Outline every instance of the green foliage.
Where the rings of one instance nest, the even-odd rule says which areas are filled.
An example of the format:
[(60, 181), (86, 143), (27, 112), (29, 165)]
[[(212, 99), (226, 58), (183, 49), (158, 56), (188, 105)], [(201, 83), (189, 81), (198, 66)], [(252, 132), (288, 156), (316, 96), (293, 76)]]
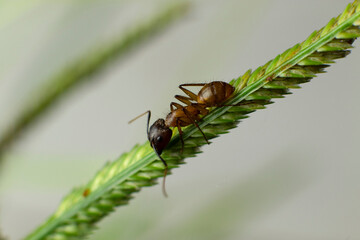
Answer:
[[(342, 58), (349, 54), (354, 40), (360, 36), (360, 1), (356, 0), (353, 4), (349, 4), (341, 15), (333, 19), (323, 28), (313, 33), (303, 42), (294, 46), (254, 71), (250, 70), (240, 77), (230, 82), (237, 89), (234, 95), (227, 104), (235, 104), (239, 106), (215, 108), (199, 124), (207, 137), (211, 139), (227, 132), (238, 124), (242, 119), (247, 118), (248, 114), (260, 109), (264, 109), (266, 105), (272, 103), (271, 98), (281, 98), (290, 93), (291, 89), (299, 88), (300, 84), (308, 82), (337, 59)], [(57, 211), (41, 226), (25, 239), (78, 239), (87, 235), (93, 230), (96, 223), (111, 212), (118, 206), (126, 204), (132, 197), (132, 193), (139, 191), (143, 186), (150, 186), (156, 183), (156, 179), (163, 175), (164, 166), (156, 157), (149, 144), (147, 143), (141, 145), (137, 145), (129, 152), (122, 155), (113, 162), (106, 164), (87, 185), (74, 189), (69, 195), (64, 198)], [(184, 162), (185, 158), (192, 157), (200, 152), (199, 148), (206, 143), (196, 127), (190, 126), (184, 130), (185, 148), (181, 154), (179, 150), (181, 146), (178, 134), (174, 135), (172, 140), (163, 155), (168, 164), (170, 169), (175, 168)]]

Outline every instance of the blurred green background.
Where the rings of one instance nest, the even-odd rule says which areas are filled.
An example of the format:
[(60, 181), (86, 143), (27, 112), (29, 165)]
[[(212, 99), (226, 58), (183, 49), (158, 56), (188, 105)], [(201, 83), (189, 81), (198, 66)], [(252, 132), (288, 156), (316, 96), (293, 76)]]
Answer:
[[(159, 185), (142, 190), (128, 206), (119, 209), (99, 224), (100, 228), (89, 239), (228, 239), (277, 240), (360, 239), (360, 173), (359, 149), (360, 143), (360, 105), (358, 89), (360, 89), (360, 44), (356, 42), (354, 52), (328, 69), (328, 73), (320, 75), (294, 94), (278, 100), (266, 110), (258, 111), (229, 133), (203, 148), (204, 152), (175, 171), (167, 180), (168, 199), (163, 198)], [(137, 143), (146, 141), (145, 118), (129, 126), (127, 121), (150, 108), (153, 112), (153, 120), (164, 116), (169, 110), (169, 104), (180, 91), (177, 86), (182, 83), (208, 82), (215, 80), (228, 81), (242, 74), (249, 68), (256, 68), (305, 38), (313, 31), (322, 27), (333, 17), (342, 12), (349, 0), (240, 0), (198, 0), (192, 2), (189, 13), (155, 38), (140, 46), (125, 59), (115, 60), (89, 82), (72, 91), (17, 141), (7, 156), (0, 170), (0, 230), (11, 239), (20, 239), (40, 224), (55, 210), (63, 196), (74, 186), (86, 183), (105, 162), (114, 159)], [(111, 0), (73, 1), (9, 0), (0, 2), (0, 135), (5, 130), (37, 88), (49, 78), (95, 45), (108, 40), (152, 15), (167, 5), (170, 1), (115, 1)]]

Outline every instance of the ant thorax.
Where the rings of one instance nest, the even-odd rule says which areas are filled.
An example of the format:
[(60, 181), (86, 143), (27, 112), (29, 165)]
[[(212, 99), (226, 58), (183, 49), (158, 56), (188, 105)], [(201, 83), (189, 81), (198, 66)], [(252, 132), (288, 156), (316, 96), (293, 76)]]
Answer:
[(169, 127), (175, 127), (176, 125), (176, 119), (177, 119), (175, 111), (177, 110), (171, 112), (166, 116), (165, 121), (165, 125)]

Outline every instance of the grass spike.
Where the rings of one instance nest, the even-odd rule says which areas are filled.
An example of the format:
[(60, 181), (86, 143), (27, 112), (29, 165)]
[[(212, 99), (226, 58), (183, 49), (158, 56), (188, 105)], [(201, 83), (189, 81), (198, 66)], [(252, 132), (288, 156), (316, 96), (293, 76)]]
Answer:
[[(346, 8), (343, 14), (333, 20), (323, 28), (313, 33), (301, 44), (296, 45), (263, 66), (259, 67), (253, 72), (249, 70), (244, 75), (231, 82), (237, 90), (227, 104), (239, 104), (235, 107), (228, 106), (214, 109), (198, 124), (212, 138), (224, 133), (233, 128), (246, 116), (250, 113), (263, 108), (272, 102), (272, 98), (281, 97), (290, 93), (289, 88), (297, 88), (300, 84), (310, 81), (317, 73), (321, 73), (328, 65), (322, 63), (331, 63), (335, 59), (346, 57), (357, 35), (359, 28), (355, 23), (359, 23), (360, 15), (360, 1), (356, 0)], [(95, 175), (94, 179), (88, 185), (75, 189), (64, 199), (57, 212), (26, 238), (27, 240), (48, 239), (69, 239), (75, 232), (78, 240), (90, 233), (88, 229), (93, 229), (98, 221), (108, 214), (108, 210), (102, 210), (99, 206), (105, 199), (107, 208), (113, 207), (128, 203), (132, 196), (133, 192), (137, 191), (143, 186), (152, 185), (164, 167), (147, 143), (141, 145), (137, 145), (127, 154), (122, 155), (112, 163), (107, 165)], [(172, 168), (183, 163), (183, 159), (194, 156), (200, 152), (199, 147), (206, 144), (195, 126), (188, 126), (184, 131), (185, 148), (182, 154), (179, 150), (181, 146), (178, 134), (174, 135), (172, 140), (163, 154), (164, 159), (168, 161)], [(87, 188), (91, 188), (90, 194), (85, 197), (81, 194)], [(146, 179), (136, 177), (141, 173), (147, 175)], [(89, 216), (89, 211), (96, 214)]]

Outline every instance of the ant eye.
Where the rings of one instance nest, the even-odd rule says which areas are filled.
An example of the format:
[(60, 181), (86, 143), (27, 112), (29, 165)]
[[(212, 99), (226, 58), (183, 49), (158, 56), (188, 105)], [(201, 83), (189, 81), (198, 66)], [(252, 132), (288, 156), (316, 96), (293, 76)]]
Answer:
[(157, 142), (161, 142), (162, 141), (162, 137), (160, 136), (159, 136), (156, 138)]

